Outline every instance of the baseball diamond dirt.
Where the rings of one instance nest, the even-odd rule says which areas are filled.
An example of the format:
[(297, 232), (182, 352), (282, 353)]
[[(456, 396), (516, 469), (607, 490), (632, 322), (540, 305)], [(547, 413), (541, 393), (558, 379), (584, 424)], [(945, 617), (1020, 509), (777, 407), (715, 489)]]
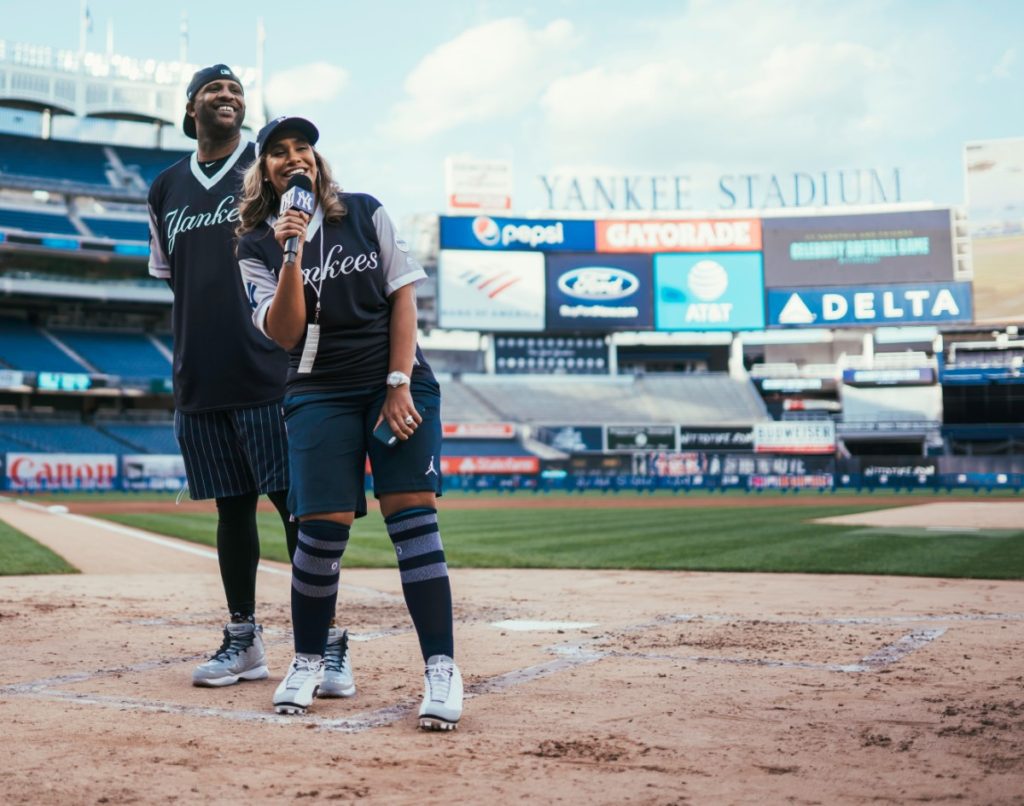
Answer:
[[(274, 715), (269, 699), (291, 656), (288, 568), (266, 562), (258, 577), (272, 678), (220, 690), (191, 687), (190, 668), (209, 651), (222, 619), (222, 590), (212, 550), (95, 519), (73, 502), (67, 514), (0, 500), (0, 518), (54, 549), (83, 572), (79, 575), (0, 578), (0, 718), (4, 726), (0, 789), (4, 803), (206, 803), (348, 801), (383, 803), (839, 803), (950, 801), (991, 804), (1024, 804), (1024, 582), (882, 577), (665, 572), (493, 570), (454, 569), (457, 654), (467, 685), (466, 714), (453, 734), (426, 734), (415, 727), (421, 684), (418, 649), (394, 569), (346, 569), (342, 575), (343, 615), (353, 632), (352, 659), (359, 693), (351, 700), (318, 700), (304, 718)], [(991, 502), (985, 516), (1020, 523), (1018, 507)]]

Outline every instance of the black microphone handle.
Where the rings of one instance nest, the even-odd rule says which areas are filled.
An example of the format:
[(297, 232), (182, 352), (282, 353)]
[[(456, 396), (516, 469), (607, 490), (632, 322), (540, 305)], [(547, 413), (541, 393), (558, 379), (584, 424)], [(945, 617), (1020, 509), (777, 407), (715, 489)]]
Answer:
[(286, 241), (284, 250), (285, 262), (287, 264), (293, 263), (297, 255), (298, 245), (298, 236), (291, 236)]

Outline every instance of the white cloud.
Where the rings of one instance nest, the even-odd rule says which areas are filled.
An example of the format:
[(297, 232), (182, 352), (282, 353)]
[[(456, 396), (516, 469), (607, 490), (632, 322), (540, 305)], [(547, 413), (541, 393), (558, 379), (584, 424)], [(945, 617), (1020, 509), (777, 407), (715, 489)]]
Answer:
[(531, 30), (522, 19), (504, 18), (471, 28), (433, 50), (411, 71), (404, 84), (407, 97), (393, 108), (384, 132), (398, 140), (418, 141), (461, 125), (511, 117), (536, 101), (550, 77), (551, 71), (574, 38), (572, 25), (564, 20), (556, 20), (539, 30)]
[(275, 113), (292, 113), (299, 106), (330, 101), (345, 89), (349, 81), (349, 73), (344, 69), (323, 61), (319, 61), (310, 64), (300, 65), (276, 73), (266, 82), (265, 91), (267, 103)]
[(1012, 74), (1012, 69), (1016, 62), (1016, 50), (1013, 48), (1008, 48), (1001, 56), (991, 71), (991, 77), (995, 79), (1003, 79), (1010, 78)]

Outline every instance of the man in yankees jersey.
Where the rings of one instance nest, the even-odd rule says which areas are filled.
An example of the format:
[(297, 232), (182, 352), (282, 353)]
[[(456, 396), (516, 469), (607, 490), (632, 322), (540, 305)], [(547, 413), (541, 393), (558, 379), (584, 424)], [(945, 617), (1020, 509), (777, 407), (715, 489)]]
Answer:
[[(188, 86), (183, 132), (197, 141), (197, 151), (163, 171), (152, 184), (148, 197), (151, 229), (150, 274), (166, 280), (173, 292), (175, 432), (184, 460), (192, 499), (216, 499), (218, 560), (229, 612), (221, 647), (192, 673), (196, 686), (220, 686), (269, 677), (260, 627), (255, 620), (256, 573), (260, 554), (256, 515), (259, 494), (266, 494), (282, 517), (290, 556), (295, 550), (298, 530), (287, 509), (288, 472), (286, 438), (281, 409), (288, 363), (288, 355), (251, 325), (249, 304), (236, 270), (233, 231), (238, 219), (237, 203), (243, 171), (254, 161), (254, 146), (242, 138), (241, 129), (246, 109), (242, 84), (228, 66), (219, 64), (197, 71)], [(355, 693), (347, 652), (347, 632), (332, 626), (324, 654), (329, 672), (320, 696), (350, 696)]]

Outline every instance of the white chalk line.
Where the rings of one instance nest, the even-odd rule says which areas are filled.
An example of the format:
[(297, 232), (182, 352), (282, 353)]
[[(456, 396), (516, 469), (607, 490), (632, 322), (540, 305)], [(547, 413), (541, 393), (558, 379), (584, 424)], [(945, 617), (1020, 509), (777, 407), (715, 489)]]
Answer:
[(754, 618), (715, 614), (680, 614), (668, 616), (638, 626), (644, 628), (679, 622), (706, 621), (739, 624), (805, 625), (851, 626), (894, 625), (920, 623), (930, 623), (992, 621), (1017, 621), (1024, 620), (1024, 613), (993, 613), (989, 614), (964, 614), (862, 617), (799, 619)]
[[(217, 561), (217, 552), (211, 549), (191, 545), (185, 542), (166, 538), (141, 530), (106, 520), (65, 512), (55, 512), (40, 504), (22, 499), (5, 498), (0, 499), (36, 511), (56, 517), (65, 518), (96, 528), (102, 529), (134, 539), (192, 555)], [(341, 590), (394, 601), (404, 601), (403, 597), (368, 587), (340, 584)], [(258, 571), (271, 575), (291, 577), (291, 568), (282, 568), (260, 562)]]

